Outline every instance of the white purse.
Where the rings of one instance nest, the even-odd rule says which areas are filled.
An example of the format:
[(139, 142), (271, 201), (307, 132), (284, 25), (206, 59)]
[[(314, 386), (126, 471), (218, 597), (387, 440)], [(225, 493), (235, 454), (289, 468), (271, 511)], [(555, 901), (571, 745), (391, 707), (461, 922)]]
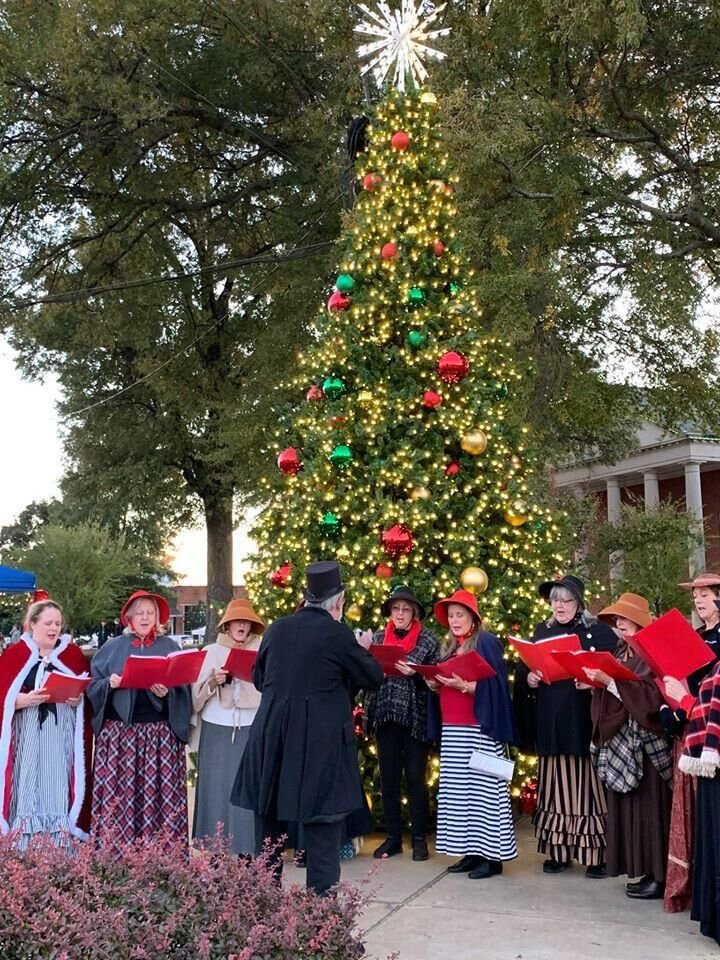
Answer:
[(506, 758), (486, 753), (479, 749), (473, 749), (470, 756), (468, 764), (469, 768), (476, 772), (490, 776), (496, 779), (508, 782), (512, 780), (514, 772), (514, 761)]

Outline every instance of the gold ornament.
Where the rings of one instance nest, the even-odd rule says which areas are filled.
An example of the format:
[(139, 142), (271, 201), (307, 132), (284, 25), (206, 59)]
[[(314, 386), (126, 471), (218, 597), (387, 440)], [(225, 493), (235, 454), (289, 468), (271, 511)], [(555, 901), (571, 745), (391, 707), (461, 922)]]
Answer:
[(445, 182), (441, 179), (432, 179), (428, 181), (429, 185), (434, 187), (437, 191), (444, 191), (446, 186)]
[(435, 95), (432, 91), (426, 90), (420, 96), (420, 103), (434, 105), (437, 103), (437, 99)]
[(410, 491), (410, 500), (417, 500), (421, 499), (424, 500), (430, 499), (431, 493), (429, 489), (423, 486), (419, 486), (415, 487), (412, 487)]
[(504, 514), (504, 517), (507, 523), (514, 527), (521, 526), (528, 521), (527, 510), (527, 504), (522, 499), (516, 499), (507, 508)]
[(481, 429), (476, 429), (464, 435), (461, 439), (461, 446), (464, 451), (474, 456), (484, 453), (487, 446), (487, 436)]
[(488, 577), (484, 570), (476, 566), (468, 566), (460, 573), (460, 581), (462, 588), (475, 595), (485, 592), (489, 583)]
[(345, 617), (352, 622), (359, 622), (362, 617), (362, 608), (357, 603), (353, 603), (345, 609)]
[(349, 560), (351, 556), (350, 550), (346, 546), (342, 545), (336, 552), (336, 558), (339, 560)]
[(357, 398), (357, 402), (361, 405), (366, 405), (370, 404), (373, 400), (373, 396), (372, 392), (367, 390), (363, 390), (358, 393)]

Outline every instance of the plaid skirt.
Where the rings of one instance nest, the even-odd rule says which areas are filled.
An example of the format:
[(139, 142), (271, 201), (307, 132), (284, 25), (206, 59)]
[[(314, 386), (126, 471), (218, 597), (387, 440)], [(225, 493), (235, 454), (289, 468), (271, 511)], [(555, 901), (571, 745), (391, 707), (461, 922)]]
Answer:
[(169, 839), (188, 841), (188, 819), (185, 748), (166, 722), (141, 723), (128, 726), (119, 721), (106, 721), (96, 741), (95, 750), (92, 807), (92, 829), (95, 836), (119, 848), (138, 838), (150, 838), (161, 832)]

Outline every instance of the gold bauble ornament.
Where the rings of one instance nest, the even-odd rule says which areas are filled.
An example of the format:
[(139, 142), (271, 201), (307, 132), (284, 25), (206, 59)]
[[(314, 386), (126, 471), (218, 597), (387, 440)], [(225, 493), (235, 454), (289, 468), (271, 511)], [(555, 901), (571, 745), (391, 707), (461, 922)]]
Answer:
[(373, 400), (373, 395), (371, 391), (363, 390), (358, 393), (357, 398), (357, 402), (361, 405), (365, 405), (370, 404)]
[(362, 608), (356, 603), (351, 603), (345, 610), (345, 617), (352, 622), (359, 622), (362, 618)]
[(475, 429), (464, 435), (461, 439), (461, 447), (465, 452), (474, 456), (482, 454), (487, 449), (487, 435), (480, 429)]
[(336, 558), (339, 560), (349, 560), (351, 556), (350, 550), (345, 546), (341, 546), (336, 552)]
[(424, 500), (430, 499), (431, 493), (429, 489), (423, 486), (417, 486), (411, 488), (410, 493), (410, 500), (417, 500), (421, 499)]
[(512, 502), (505, 511), (504, 516), (507, 523), (514, 527), (521, 526), (528, 521), (527, 510), (527, 504), (522, 499), (517, 499)]
[(426, 90), (420, 96), (420, 102), (424, 104), (428, 104), (433, 105), (437, 104), (437, 98), (432, 91)]
[(468, 566), (460, 573), (460, 581), (462, 588), (475, 595), (485, 592), (489, 583), (488, 577), (484, 570), (476, 566)]

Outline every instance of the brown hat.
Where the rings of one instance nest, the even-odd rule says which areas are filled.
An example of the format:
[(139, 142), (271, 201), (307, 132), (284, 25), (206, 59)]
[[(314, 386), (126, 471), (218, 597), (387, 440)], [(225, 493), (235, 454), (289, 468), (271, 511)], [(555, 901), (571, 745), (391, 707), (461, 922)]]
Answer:
[(697, 587), (713, 587), (720, 588), (720, 575), (710, 572), (704, 572), (696, 575), (694, 581), (681, 583), (678, 585), (685, 589), (691, 590)]
[(631, 621), (641, 627), (646, 627), (652, 622), (653, 618), (649, 608), (649, 602), (642, 596), (632, 593), (623, 593), (613, 604), (605, 608), (598, 613), (598, 618), (604, 620), (619, 616)]
[(262, 634), (265, 628), (265, 624), (254, 610), (249, 600), (240, 598), (237, 598), (230, 601), (219, 623), (221, 629), (225, 624), (235, 620), (248, 620), (251, 624), (251, 632), (255, 634)]

